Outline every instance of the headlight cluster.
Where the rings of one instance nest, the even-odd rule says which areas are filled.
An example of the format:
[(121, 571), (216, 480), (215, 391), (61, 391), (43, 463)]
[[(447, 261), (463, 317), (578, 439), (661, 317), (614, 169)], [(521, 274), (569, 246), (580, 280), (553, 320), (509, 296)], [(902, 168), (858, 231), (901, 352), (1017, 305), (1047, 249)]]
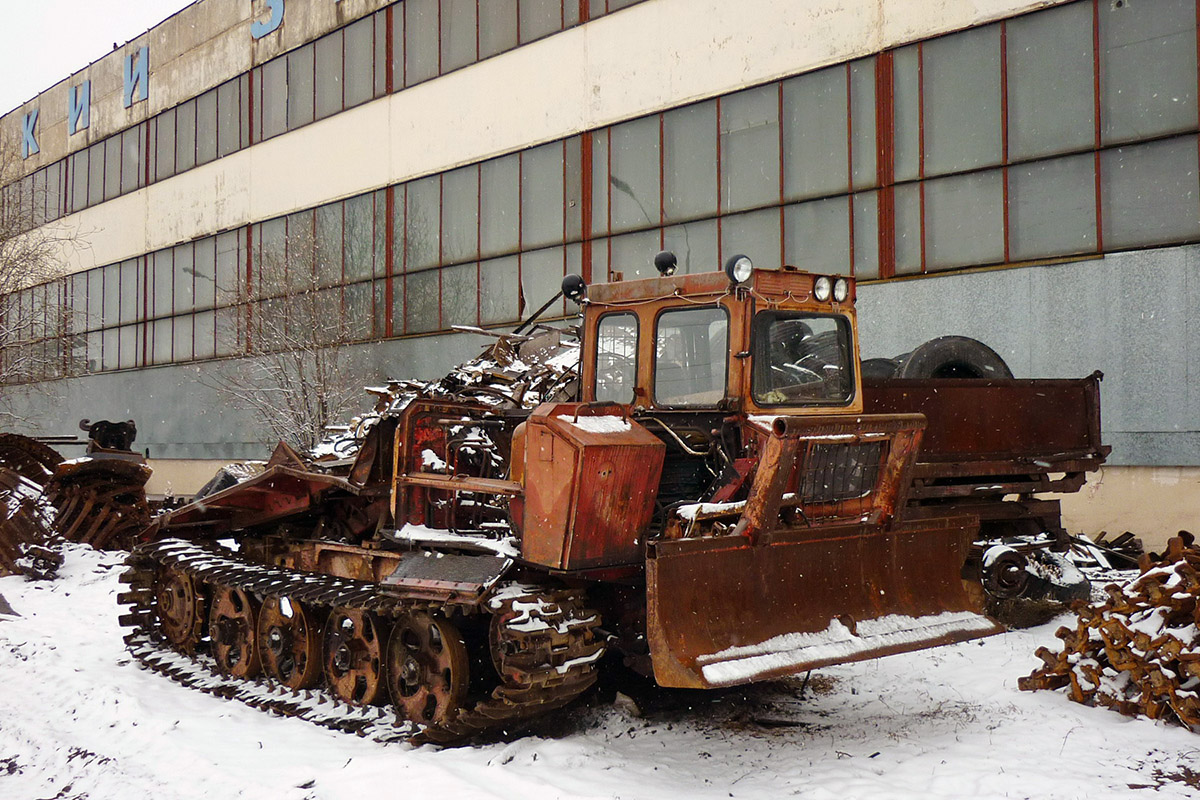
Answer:
[(831, 298), (836, 302), (840, 303), (847, 301), (849, 294), (849, 281), (843, 277), (833, 278), (826, 276), (819, 276), (814, 280), (813, 295), (818, 302), (828, 302)]

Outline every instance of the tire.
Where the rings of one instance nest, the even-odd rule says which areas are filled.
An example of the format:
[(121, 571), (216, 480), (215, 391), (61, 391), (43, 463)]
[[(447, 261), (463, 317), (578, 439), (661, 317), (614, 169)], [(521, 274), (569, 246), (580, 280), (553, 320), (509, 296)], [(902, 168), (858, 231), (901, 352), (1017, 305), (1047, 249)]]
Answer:
[(943, 336), (926, 342), (905, 356), (901, 357), (895, 376), (902, 378), (939, 378), (1010, 379), (1014, 376), (1004, 360), (992, 349), (978, 340), (960, 336)]
[(861, 361), (861, 371), (863, 378), (887, 378), (894, 377), (896, 373), (898, 365), (896, 359), (880, 358), (872, 358)]

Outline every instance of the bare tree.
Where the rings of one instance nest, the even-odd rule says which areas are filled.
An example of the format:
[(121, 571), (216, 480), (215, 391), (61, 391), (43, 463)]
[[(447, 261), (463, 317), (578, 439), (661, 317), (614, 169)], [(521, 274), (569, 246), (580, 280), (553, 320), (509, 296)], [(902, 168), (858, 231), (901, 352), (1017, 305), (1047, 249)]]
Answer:
[(342, 290), (334, 280), (323, 277), (310, 233), (302, 233), (260, 249), (253, 285), (238, 291), (245, 331), (244, 356), (227, 362), (203, 380), (233, 406), (251, 411), (272, 440), (281, 440), (303, 452), (311, 451), (323, 438), (327, 426), (344, 418), (361, 404), (363, 393), (361, 379), (351, 367), (346, 343), (351, 337), (351, 326), (343, 312)]
[(18, 400), (34, 396), (44, 399), (55, 397), (55, 379), (71, 373), (75, 314), (65, 299), (63, 281), (56, 281), (67, 271), (62, 256), (80, 244), (78, 233), (55, 221), (46, 222), (48, 192), (31, 174), (26, 177), (14, 137), (0, 139), (0, 425), (13, 426), (25, 423)]

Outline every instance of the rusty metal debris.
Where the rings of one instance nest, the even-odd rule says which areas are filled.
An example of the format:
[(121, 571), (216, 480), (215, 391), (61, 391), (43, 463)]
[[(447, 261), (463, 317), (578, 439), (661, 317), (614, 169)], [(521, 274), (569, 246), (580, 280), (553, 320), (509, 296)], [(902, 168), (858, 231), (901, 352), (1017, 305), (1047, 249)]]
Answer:
[(62, 561), (62, 556), (52, 547), (53, 537), (54, 510), (42, 500), (42, 487), (13, 469), (0, 468), (0, 540), (0, 575), (20, 574), (32, 579), (46, 579), (54, 576)]
[(1055, 635), (1065, 644), (1058, 654), (1043, 646), (1036, 653), (1044, 665), (1018, 682), (1022, 690), (1062, 689), (1076, 702), (1110, 708), (1123, 714), (1172, 721), (1200, 733), (1200, 551), (1190, 533), (1183, 531), (1169, 540), (1165, 554), (1147, 554), (1140, 560), (1141, 575), (1124, 587), (1113, 584), (1106, 587), (1107, 599), (1099, 604), (1079, 605), (1076, 627), (1060, 627)]

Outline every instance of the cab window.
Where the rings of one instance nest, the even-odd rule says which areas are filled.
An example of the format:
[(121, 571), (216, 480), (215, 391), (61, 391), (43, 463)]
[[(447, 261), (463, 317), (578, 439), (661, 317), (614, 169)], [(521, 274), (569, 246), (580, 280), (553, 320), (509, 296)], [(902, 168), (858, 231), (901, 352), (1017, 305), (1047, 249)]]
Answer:
[(629, 313), (610, 314), (600, 319), (597, 330), (597, 346), (595, 370), (595, 400), (628, 403), (633, 402), (636, 377), (636, 363), (638, 328), (636, 315)]
[(655, 400), (660, 405), (680, 407), (698, 407), (715, 406), (724, 398), (728, 359), (728, 314), (723, 308), (706, 307), (702, 308), (668, 310), (659, 316), (656, 325), (654, 385)]
[(844, 316), (775, 312), (762, 312), (755, 316), (754, 329), (752, 394), (756, 403), (762, 405), (848, 404), (853, 394), (853, 371), (851, 326)]

